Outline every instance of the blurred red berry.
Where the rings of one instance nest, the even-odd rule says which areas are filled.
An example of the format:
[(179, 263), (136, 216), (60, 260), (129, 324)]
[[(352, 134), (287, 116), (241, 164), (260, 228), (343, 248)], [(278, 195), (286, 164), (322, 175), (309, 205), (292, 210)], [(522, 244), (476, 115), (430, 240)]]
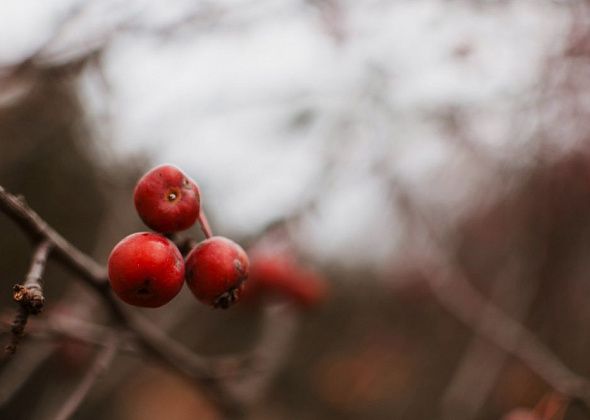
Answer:
[(198, 186), (177, 167), (170, 165), (161, 165), (152, 169), (139, 180), (134, 190), (134, 203), (139, 215), (146, 225), (157, 232), (170, 233), (187, 229), (193, 225), (199, 216), (200, 206), (200, 192)]
[(168, 302), (179, 293), (183, 284), (185, 268), (183, 258), (176, 246), (166, 238), (158, 234), (144, 232), (130, 235), (123, 239), (113, 248), (108, 261), (108, 273), (111, 286), (117, 296), (127, 303), (137, 306), (148, 307), (159, 307)]
[(502, 417), (502, 420), (541, 420), (541, 418), (532, 410), (524, 408), (518, 408), (511, 411), (507, 414)]
[(249, 259), (244, 250), (236, 243), (224, 237), (214, 236), (198, 244), (188, 255), (186, 259), (186, 280), (189, 287), (196, 298), (205, 303), (216, 307), (227, 308), (237, 300), (243, 285), (248, 276), (249, 268)]
[(292, 257), (287, 254), (260, 254), (252, 258), (249, 280), (244, 291), (244, 299), (252, 300), (266, 296), (272, 296), (287, 300), (299, 306), (309, 308), (315, 306), (324, 300), (327, 294), (327, 286), (325, 280), (317, 273), (308, 268), (302, 266)]
[[(62, 335), (56, 341), (56, 345), (55, 352), (58, 362), (63, 369), (65, 374), (72, 374), (79, 373), (79, 370), (92, 360), (94, 349), (90, 344), (79, 339), (65, 335)], [(49, 309), (47, 318), (53, 325), (57, 324), (58, 328), (69, 322), (77, 323), (84, 314), (88, 307), (82, 303), (83, 299), (72, 304), (63, 302), (59, 302)]]

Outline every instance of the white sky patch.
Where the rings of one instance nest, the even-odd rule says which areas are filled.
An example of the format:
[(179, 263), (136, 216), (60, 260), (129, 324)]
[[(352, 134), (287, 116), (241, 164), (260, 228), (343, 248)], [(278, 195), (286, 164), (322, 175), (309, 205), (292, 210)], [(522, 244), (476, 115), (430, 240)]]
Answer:
[(299, 247), (311, 257), (350, 267), (364, 265), (381, 264), (390, 257), (400, 233), (399, 229), (394, 229), (395, 221), (392, 217), (392, 203), (388, 200), (381, 180), (360, 171), (350, 171), (347, 175), (340, 177), (326, 193), (325, 198), (315, 213), (310, 216), (304, 225), (299, 237)]
[[(393, 171), (409, 182), (419, 195), (448, 206), (450, 212), (477, 189), (478, 180), (455, 173), (461, 159), (445, 142), (439, 123), (431, 114), (449, 106), (470, 110), (471, 121), (482, 120), (471, 132), (492, 150), (528, 141), (531, 126), (524, 125), (519, 139), (512, 139), (515, 110), (527, 101), (539, 74), (539, 66), (548, 50), (558, 47), (564, 35), (567, 9), (557, 3), (528, 0), (498, 4), (435, 0), (342, 2), (346, 42), (339, 44), (325, 34), (318, 12), (307, 3), (294, 1), (242, 0), (213, 2), (181, 0), (169, 2), (112, 0), (88, 6), (83, 17), (58, 39), (53, 51), (69, 46), (87, 46), (108, 35), (104, 66), (109, 95), (96, 85), (98, 77), (82, 77), (81, 88), (91, 117), (109, 115), (108, 143), (122, 156), (149, 151), (155, 163), (170, 162), (181, 166), (204, 186), (204, 201), (223, 231), (250, 234), (272, 219), (290, 212), (305, 197), (321, 170), (325, 144), (339, 145), (341, 173), (305, 232), (319, 254), (335, 258), (346, 255), (349, 263), (387, 259), (397, 238), (394, 223), (384, 229), (384, 219), (391, 218), (381, 185), (368, 174), (374, 160), (389, 159)], [(72, 0), (37, 1), (0, 2), (0, 61), (18, 60), (46, 40), (55, 24), (76, 2)], [(188, 13), (199, 13), (194, 25), (165, 40), (151, 36), (146, 31), (108, 33), (129, 23), (137, 27), (163, 28)], [(303, 115), (300, 128), (288, 129)], [(375, 86), (376, 74), (382, 81)], [(388, 109), (374, 111), (379, 105)]]
[(49, 0), (41, 2), (37, 0), (21, 0), (17, 1), (0, 1), (0, 63), (7, 64), (21, 60), (45, 43), (54, 32), (61, 19), (73, 5), (77, 4), (78, 0)]

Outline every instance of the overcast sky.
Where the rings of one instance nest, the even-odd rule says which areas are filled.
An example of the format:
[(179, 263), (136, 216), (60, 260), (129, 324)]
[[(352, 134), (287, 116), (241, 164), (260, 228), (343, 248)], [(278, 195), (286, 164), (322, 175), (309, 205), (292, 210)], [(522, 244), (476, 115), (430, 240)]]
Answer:
[[(508, 2), (422, 0), (392, 1), (340, 1), (341, 9), (320, 9), (311, 2), (285, 0), (151, 1), (106, 1), (98, 2), (21, 0), (0, 2), (0, 63), (11, 64), (46, 44), (43, 58), (59, 61), (95, 45), (104, 46), (103, 76), (89, 69), (80, 80), (83, 101), (109, 147), (121, 154), (150, 153), (155, 163), (172, 162), (193, 175), (205, 190), (205, 204), (227, 232), (249, 233), (300, 204), (319, 185), (326, 160), (336, 162), (317, 211), (301, 228), (301, 238), (322, 255), (352, 264), (375, 260), (382, 263), (397, 245), (399, 227), (385, 197), (383, 180), (373, 174), (375, 163), (384, 161), (415, 190), (447, 207), (460, 206), (479, 184), (474, 176), (465, 176), (466, 167), (442, 135), (437, 114), (451, 107), (467, 114), (474, 139), (501, 156), (520, 142), (531, 141), (525, 126), (514, 137), (514, 116), (530, 102), (544, 57), (561, 46), (567, 23), (566, 8), (558, 2), (531, 0)], [(175, 24), (187, 16), (193, 17), (185, 26)], [(65, 20), (69, 22), (56, 34), (56, 26)], [(64, 19), (74, 13), (77, 19)]]

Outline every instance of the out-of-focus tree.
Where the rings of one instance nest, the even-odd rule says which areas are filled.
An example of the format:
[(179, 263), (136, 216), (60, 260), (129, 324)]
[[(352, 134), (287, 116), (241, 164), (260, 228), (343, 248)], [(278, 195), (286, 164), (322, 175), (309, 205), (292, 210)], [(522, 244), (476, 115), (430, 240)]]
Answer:
[[(9, 302), (12, 284), (22, 282), (32, 253), (26, 242), (27, 216), (32, 208), (59, 234), (100, 263), (120, 237), (143, 228), (132, 210), (131, 192), (138, 175), (152, 163), (167, 159), (183, 164), (201, 183), (215, 230), (238, 238), (253, 256), (262, 249), (281, 267), (259, 265), (252, 280), (260, 297), (224, 313), (205, 310), (184, 292), (164, 311), (121, 310), (92, 270), (71, 273), (72, 253), (50, 259), (44, 278), (45, 311), (29, 321), (13, 356), (4, 357), (0, 372), (0, 417), (13, 419), (57, 417), (130, 419), (246, 417), (250, 418), (491, 419), (549, 415), (543, 395), (565, 397), (559, 416), (587, 419), (590, 399), (587, 322), (590, 189), (589, 102), (590, 7), (587, 2), (347, 1), (303, 1), (175, 2), (165, 6), (140, 1), (105, 4), (63, 3), (43, 36), (14, 53), (0, 50), (7, 59), (0, 70), (0, 186), (25, 198), (26, 204), (2, 190), (3, 213), (10, 216), (9, 202), (21, 209), (12, 218), (0, 217), (3, 338), (10, 342), (15, 306)], [(177, 242), (189, 248), (201, 234), (191, 231)], [(300, 286), (306, 277), (315, 289)]]

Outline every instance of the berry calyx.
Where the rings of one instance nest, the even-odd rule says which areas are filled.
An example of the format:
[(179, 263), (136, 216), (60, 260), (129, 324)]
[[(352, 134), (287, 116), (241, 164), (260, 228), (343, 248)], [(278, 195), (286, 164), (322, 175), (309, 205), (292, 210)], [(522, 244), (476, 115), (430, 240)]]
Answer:
[(185, 264), (186, 268), (186, 281), (191, 291), (198, 300), (215, 307), (227, 308), (239, 299), (242, 287), (248, 276), (249, 266), (249, 259), (244, 250), (236, 243), (224, 237), (214, 236), (199, 243), (187, 256)]
[(183, 258), (176, 246), (166, 238), (159, 234), (144, 232), (128, 235), (114, 247), (108, 259), (108, 276), (112, 289), (120, 299), (129, 304), (142, 307), (159, 307), (168, 302), (179, 293), (183, 285), (185, 269)]
[(190, 228), (195, 222), (199, 216), (200, 208), (200, 192), (197, 184), (176, 167), (172, 165), (165, 164), (156, 167), (145, 174), (138, 182), (134, 191), (134, 203), (140, 217), (146, 225), (157, 232), (166, 233), (172, 233)]

